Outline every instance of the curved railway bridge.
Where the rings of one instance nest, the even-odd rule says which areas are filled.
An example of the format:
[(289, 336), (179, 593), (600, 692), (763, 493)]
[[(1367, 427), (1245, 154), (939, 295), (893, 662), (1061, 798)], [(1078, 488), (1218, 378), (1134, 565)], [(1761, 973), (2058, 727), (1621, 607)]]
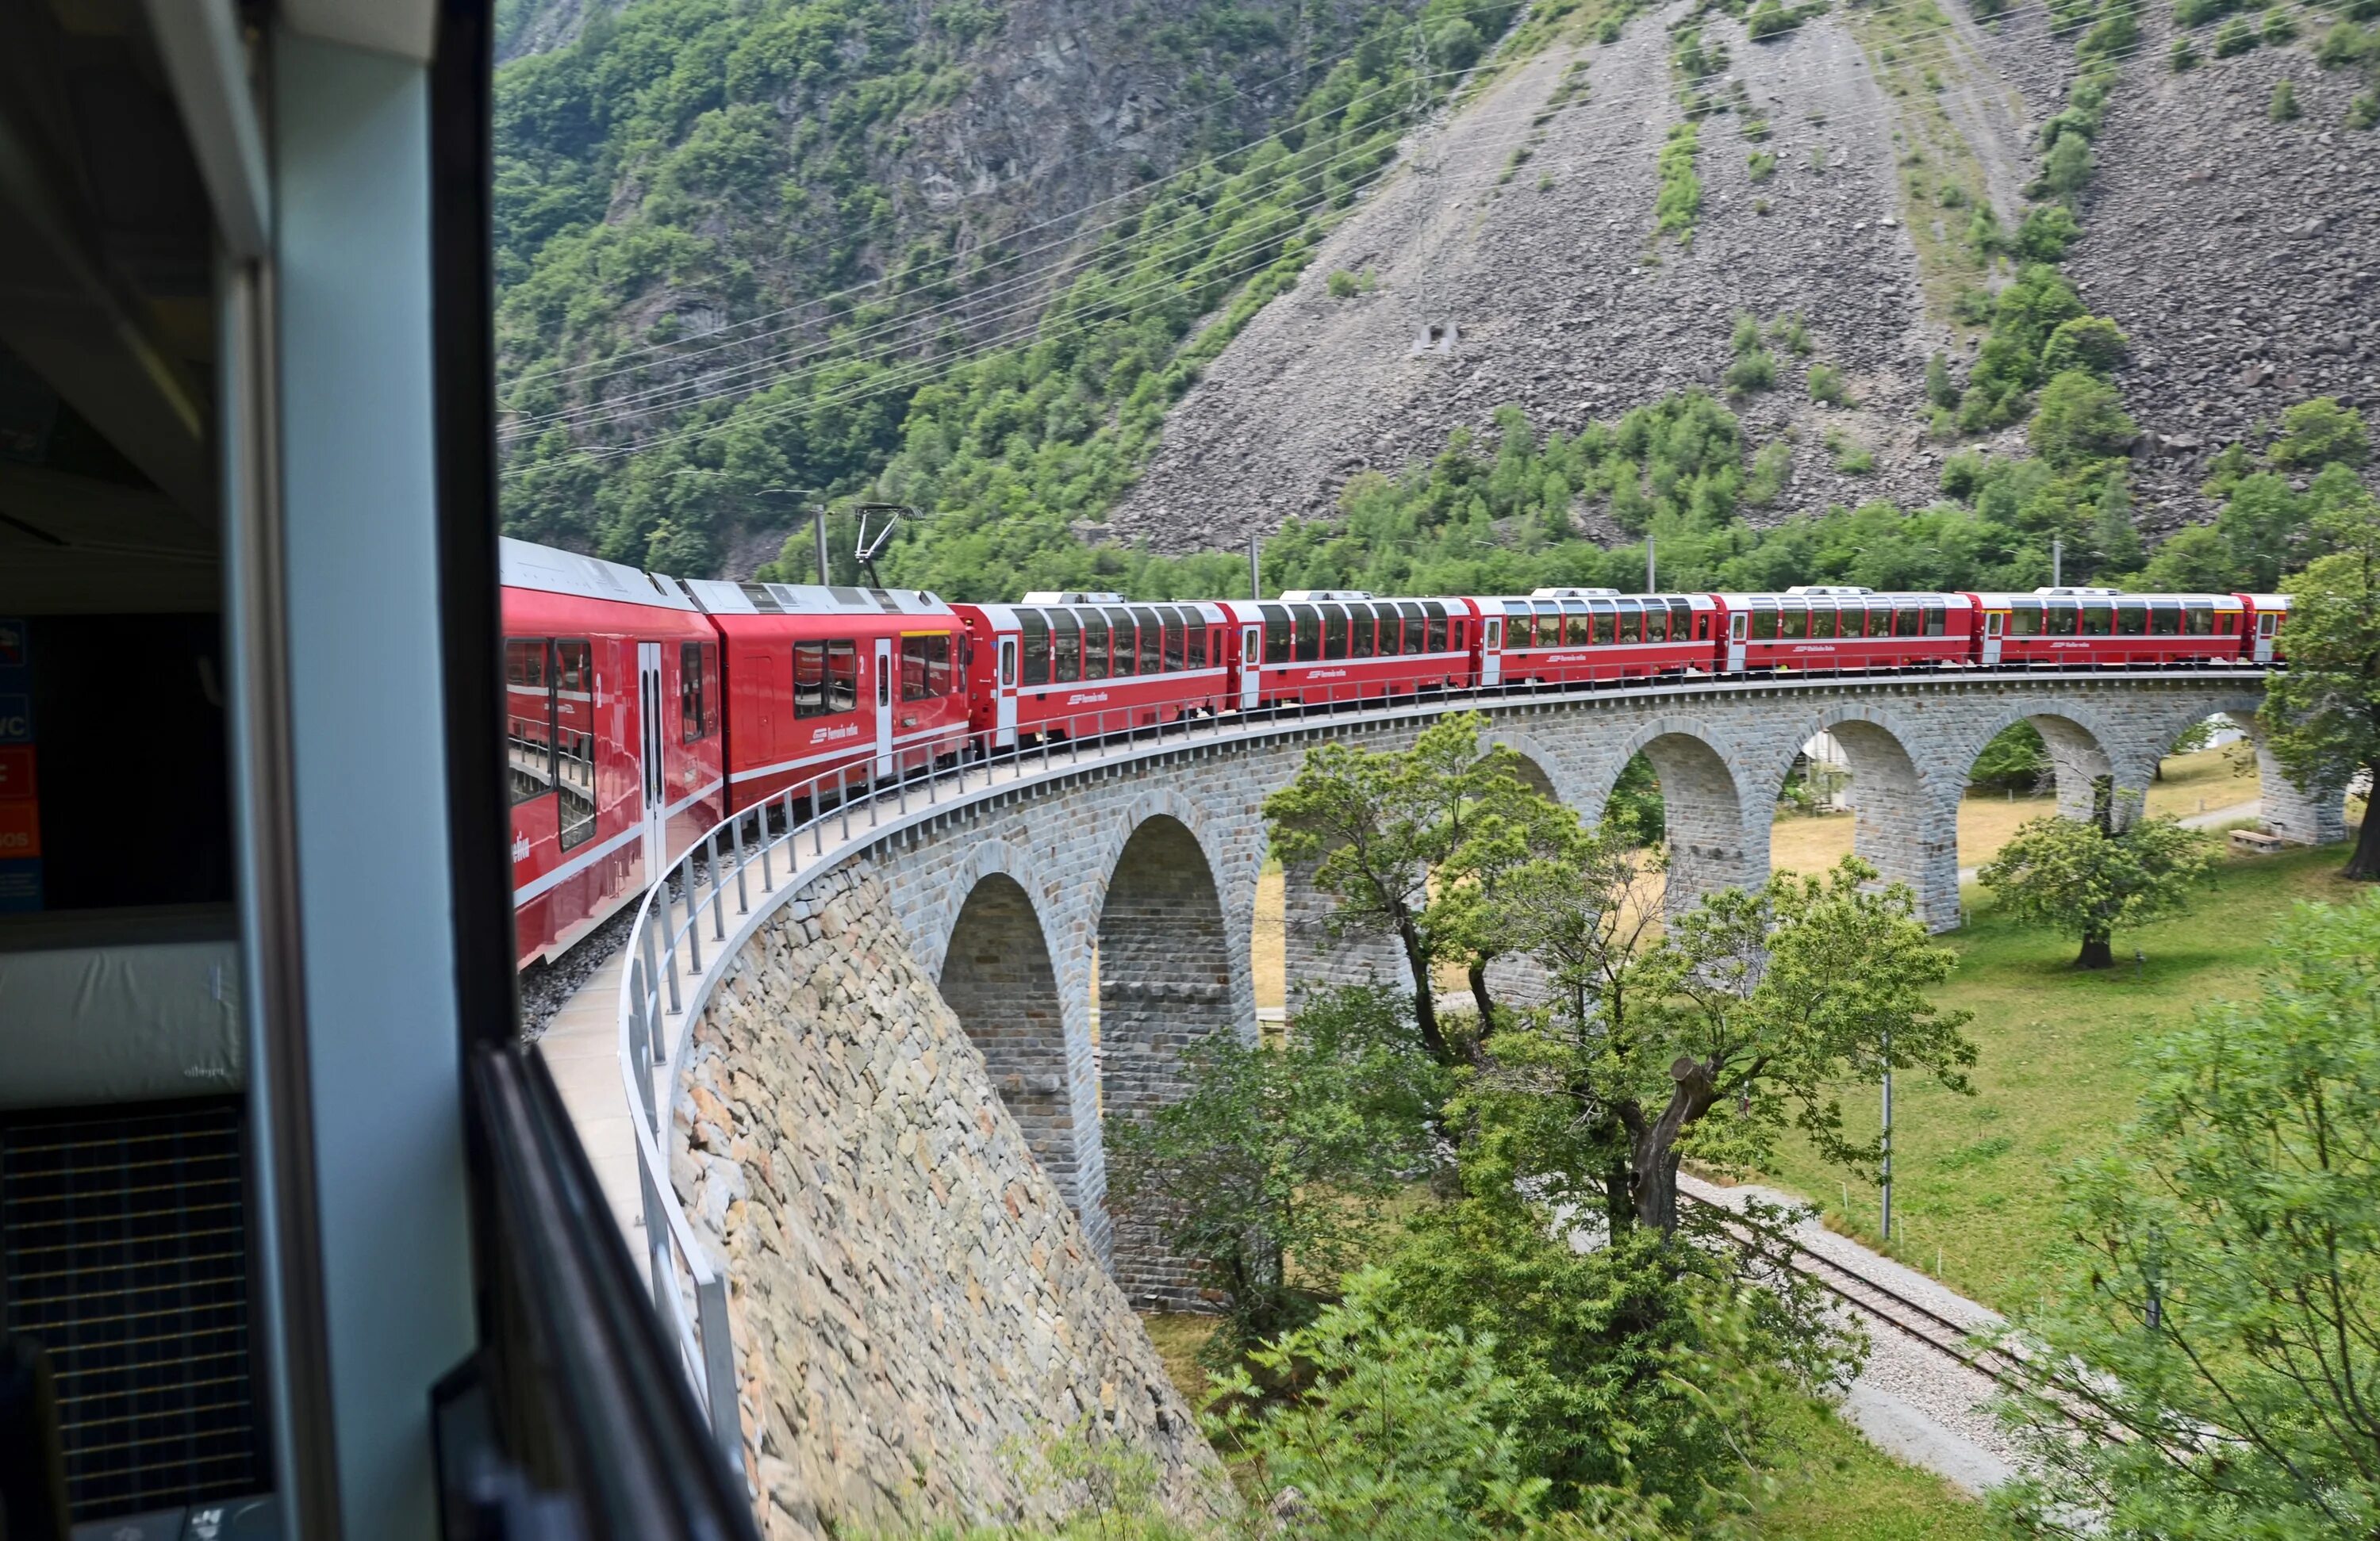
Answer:
[[(687, 1052), (722, 982), (770, 948), (820, 938), (820, 895), (868, 879), (917, 965), (937, 982), (1038, 1161), (1080, 1218), (1083, 1232), (1135, 1303), (1187, 1301), (1187, 1270), (1108, 1216), (1102, 1120), (1131, 1117), (1173, 1093), (1177, 1049), (1205, 1034), (1256, 1032), (1250, 940), (1266, 839), (1260, 807), (1323, 739), (1396, 748), (1445, 711), (1476, 709), (1541, 788), (1591, 819), (1640, 751), (1658, 772), (1671, 846), (1669, 904), (1767, 878), (1772, 809), (1798, 751), (1825, 730), (1850, 758), (1858, 854), (1916, 894), (1920, 916), (1937, 931), (1959, 923), (1957, 817), (1971, 766), (1988, 740), (2017, 721), (2033, 722), (2050, 750), (2060, 811), (2082, 817), (2112, 795), (2114, 819), (2130, 821), (2165, 749), (2193, 722), (2228, 712), (2253, 736), (2262, 670), (2192, 668), (2125, 673), (2034, 671), (1729, 678), (1565, 691), (1446, 697), (1327, 713), (1228, 716), (1095, 742), (1044, 746), (877, 790), (803, 820), (791, 795), (725, 822), (681, 859), (638, 913), (617, 990), (617, 1041), (627, 1120), (612, 1105), (579, 1122), (590, 1156), (650, 1266), (656, 1298), (723, 1442), (735, 1449), (735, 1365), (720, 1263), (686, 1212)], [(1401, 955), (1374, 942), (1332, 940), (1320, 923), (1329, 901), (1293, 869), (1285, 899), (1288, 977), (1338, 981), (1406, 977)], [(2343, 792), (2308, 796), (2284, 779), (2258, 742), (2265, 827), (2299, 843), (2343, 838)]]

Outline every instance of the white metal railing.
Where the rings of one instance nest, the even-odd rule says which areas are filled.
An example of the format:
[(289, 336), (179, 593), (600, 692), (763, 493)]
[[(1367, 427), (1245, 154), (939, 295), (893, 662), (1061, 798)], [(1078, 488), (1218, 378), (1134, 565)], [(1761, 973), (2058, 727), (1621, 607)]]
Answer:
[[(1556, 685), (1515, 684), (1282, 705), (1110, 730), (1115, 712), (1075, 713), (1091, 734), (996, 748), (992, 734), (956, 734), (896, 752), (928, 757), (917, 770), (876, 782), (872, 763), (850, 765), (777, 793), (718, 822), (672, 863), (646, 892), (630, 932), (619, 1008), (619, 1057), (633, 1128), (652, 1299), (733, 1467), (742, 1467), (740, 1413), (723, 1270), (694, 1233), (671, 1182), (668, 1156), (672, 1110), (693, 1026), (746, 939), (782, 900), (897, 829), (1011, 788), (1065, 777), (1084, 766), (1123, 762), (1202, 742), (1248, 741), (1306, 730), (1319, 722), (1360, 722), (1436, 715), (1459, 708), (1524, 701), (1557, 702), (1647, 695), (1703, 695), (1750, 688), (1809, 688), (1852, 679), (1946, 679), (1940, 666), (1899, 670), (1795, 671), (1790, 673), (1705, 674)], [(1960, 667), (1946, 676), (1956, 683), (2264, 679), (2266, 667), (2225, 663), (2155, 668)]]

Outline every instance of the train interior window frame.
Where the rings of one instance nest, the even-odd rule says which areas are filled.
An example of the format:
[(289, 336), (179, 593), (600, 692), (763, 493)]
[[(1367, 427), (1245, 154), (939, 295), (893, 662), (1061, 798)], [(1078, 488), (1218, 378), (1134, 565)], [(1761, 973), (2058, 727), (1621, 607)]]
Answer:
[[(556, 701), (554, 778), (557, 794), (557, 832), (560, 848), (566, 851), (594, 837), (599, 820), (595, 763), (594, 701), (598, 678), (591, 638), (563, 638), (554, 640), (551, 676)], [(559, 705), (563, 691), (581, 686), (589, 700), (587, 731), (566, 736), (562, 731)], [(583, 816), (573, 811), (574, 800), (583, 805)]]
[[(525, 774), (517, 778), (512, 789), (511, 803), (516, 807), (556, 793), (558, 783), (555, 748), (557, 708), (552, 638), (507, 637), (505, 644), (508, 753), (516, 746), (533, 753), (541, 748), (545, 766), (542, 782)], [(513, 731), (516, 718), (511, 707), (514, 689), (536, 687), (544, 701), (543, 734), (541, 739), (523, 738)], [(534, 660), (538, 675), (534, 680), (516, 676), (513, 663), (517, 653)], [(523, 785), (534, 786), (534, 790), (523, 791)]]

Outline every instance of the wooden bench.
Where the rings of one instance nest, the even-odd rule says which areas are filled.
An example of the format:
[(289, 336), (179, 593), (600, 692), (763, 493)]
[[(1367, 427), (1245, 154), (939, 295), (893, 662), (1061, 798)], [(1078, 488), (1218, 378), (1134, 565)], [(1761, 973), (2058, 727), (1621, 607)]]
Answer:
[(2229, 832), (2230, 844), (2235, 853), (2253, 855), (2272, 855), (2283, 850), (2287, 843), (2274, 834), (2258, 830), (2240, 829)]

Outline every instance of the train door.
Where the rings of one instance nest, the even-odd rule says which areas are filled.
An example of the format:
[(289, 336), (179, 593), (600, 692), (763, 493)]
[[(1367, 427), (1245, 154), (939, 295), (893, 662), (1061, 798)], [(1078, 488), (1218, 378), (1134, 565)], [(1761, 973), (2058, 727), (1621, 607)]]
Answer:
[(1730, 672), (1741, 672), (1745, 668), (1746, 644), (1748, 634), (1748, 613), (1742, 611), (1735, 611), (1730, 613), (1729, 621), (1727, 667)]
[(894, 775), (893, 720), (892, 683), (893, 671), (892, 638), (880, 637), (874, 642), (876, 746), (874, 773), (879, 780), (887, 779)]
[(1500, 616), (1487, 616), (1483, 624), (1480, 683), (1484, 686), (1495, 686), (1500, 683), (1500, 668), (1504, 622)]
[(1260, 625), (1251, 624), (1242, 626), (1240, 710), (1252, 711), (1259, 705), (1262, 660), (1262, 633)]
[(2273, 610), (2264, 610), (2257, 613), (2254, 638), (2253, 662), (2269, 664), (2274, 659), (2275, 641), (2280, 613)]
[(1019, 639), (1014, 636), (1002, 636), (999, 639), (997, 673), (995, 683), (995, 747), (1014, 747), (1016, 743), (1018, 706), (1017, 698)]
[(643, 866), (648, 883), (658, 878), (668, 859), (666, 825), (667, 788), (663, 759), (664, 722), (662, 667), (662, 644), (652, 642), (638, 643), (639, 720), (640, 801)]
[(1992, 611), (1985, 614), (1981, 659), (1982, 663), (1986, 666), (1998, 665), (2001, 660), (2004, 613)]

